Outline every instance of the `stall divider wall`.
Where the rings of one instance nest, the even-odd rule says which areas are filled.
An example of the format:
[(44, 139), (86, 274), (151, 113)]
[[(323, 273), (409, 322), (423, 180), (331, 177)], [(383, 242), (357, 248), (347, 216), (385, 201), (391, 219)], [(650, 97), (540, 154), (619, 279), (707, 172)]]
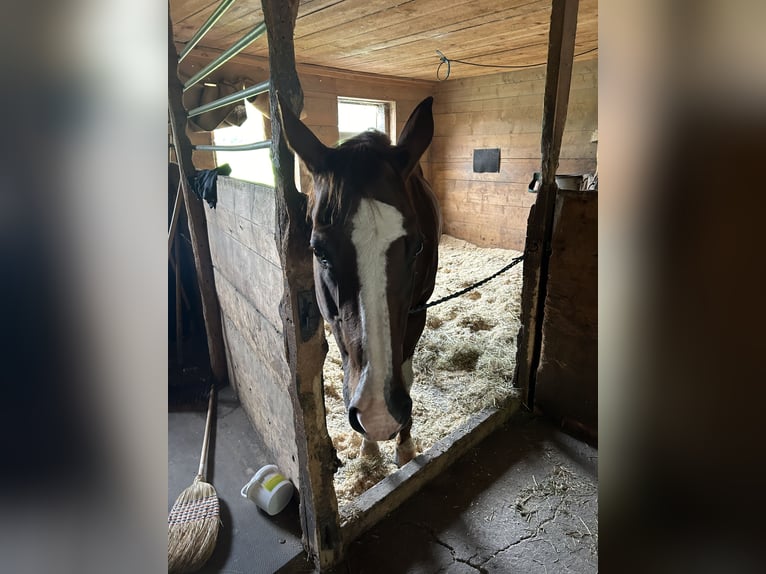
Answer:
[(273, 459), (262, 464), (275, 463), (299, 487), (299, 475), (295, 445), (294, 414), (288, 391), (289, 370), (284, 354), (283, 329), (278, 307), (282, 297), (282, 271), (274, 239), (274, 188), (221, 176), (218, 180), (218, 201), (215, 209), (206, 206), (209, 239), (226, 343), (229, 381), (235, 390), (251, 422), (262, 438)]
[(593, 443), (597, 443), (598, 393), (598, 229), (598, 193), (594, 191), (568, 191), (558, 190), (554, 218), (548, 284), (542, 328), (542, 350), (536, 377), (535, 407), (554, 419), (564, 428)]

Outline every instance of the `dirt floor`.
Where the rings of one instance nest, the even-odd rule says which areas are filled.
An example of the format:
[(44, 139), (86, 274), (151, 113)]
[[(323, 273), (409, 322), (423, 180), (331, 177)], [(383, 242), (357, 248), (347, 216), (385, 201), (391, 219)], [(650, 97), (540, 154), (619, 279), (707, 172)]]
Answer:
[[(411, 393), (413, 404), (413, 437), (418, 453), (424, 452), (436, 442), (449, 434), (472, 415), (512, 394), (512, 377), (515, 364), (516, 338), (519, 328), (520, 299), (522, 283), (521, 263), (480, 288), (429, 309), (427, 325), (414, 356), (415, 381)], [(381, 459), (359, 458), (361, 436), (350, 428), (342, 398), (342, 372), (340, 355), (330, 330), (325, 327), (330, 349), (325, 363), (324, 374), (328, 430), (343, 466), (335, 475), (335, 487), (341, 512), (344, 506), (397, 468), (394, 462), (394, 441), (381, 442)], [(432, 301), (458, 291), (493, 274), (521, 254), (511, 250), (485, 248), (445, 235), (441, 240), (437, 281)]]

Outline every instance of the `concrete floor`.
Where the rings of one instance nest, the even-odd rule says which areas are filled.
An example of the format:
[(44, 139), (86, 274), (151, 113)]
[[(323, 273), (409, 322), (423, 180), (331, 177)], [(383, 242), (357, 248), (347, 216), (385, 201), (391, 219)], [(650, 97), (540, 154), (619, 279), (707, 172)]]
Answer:
[[(597, 450), (562, 433), (542, 419), (520, 412), (509, 422), (350, 547), (345, 561), (335, 571), (350, 574), (522, 573), (533, 574), (598, 572)], [(268, 462), (257, 445), (258, 440), (242, 412), (225, 390), (220, 401), (213, 481), (222, 503), (224, 525), (214, 556), (202, 572), (307, 574), (314, 571), (301, 549), (296, 501), (277, 517), (268, 517), (238, 493), (253, 471)], [(194, 477), (205, 414), (198, 412), (174, 412), (169, 415), (170, 466), (169, 503)]]
[[(293, 499), (284, 511), (272, 518), (259, 510), (253, 502), (241, 496), (240, 490), (260, 467), (271, 462), (260, 445), (260, 440), (237, 401), (230, 387), (226, 387), (218, 395), (217, 420), (211, 437), (207, 479), (215, 488), (219, 499), (222, 525), (213, 555), (201, 572), (205, 574), (220, 573), (272, 574), (302, 553), (297, 498)], [(192, 483), (197, 471), (205, 424), (206, 402), (197, 400), (196, 410), (178, 408), (168, 413), (168, 443), (169, 461), (168, 484), (168, 512), (179, 494)]]

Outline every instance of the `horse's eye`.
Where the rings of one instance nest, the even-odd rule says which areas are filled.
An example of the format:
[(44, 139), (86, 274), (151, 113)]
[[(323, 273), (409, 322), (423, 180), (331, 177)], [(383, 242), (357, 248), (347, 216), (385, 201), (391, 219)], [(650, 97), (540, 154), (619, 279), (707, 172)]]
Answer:
[(325, 253), (321, 248), (317, 247), (313, 247), (313, 251), (316, 258), (322, 267), (326, 269), (329, 268), (329, 262)]
[(422, 239), (418, 237), (417, 242), (414, 246), (414, 250), (410, 253), (413, 253), (411, 257), (413, 261), (423, 250), (424, 244)]

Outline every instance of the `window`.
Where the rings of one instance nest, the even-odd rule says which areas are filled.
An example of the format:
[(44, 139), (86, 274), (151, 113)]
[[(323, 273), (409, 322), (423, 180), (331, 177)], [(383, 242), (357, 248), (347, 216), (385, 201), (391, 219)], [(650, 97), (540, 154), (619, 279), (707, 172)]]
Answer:
[(338, 97), (338, 122), (339, 140), (343, 141), (361, 132), (371, 129), (375, 129), (391, 136), (392, 112), (393, 106), (392, 102), (350, 98)]
[[(228, 163), (232, 169), (231, 177), (267, 185), (274, 187), (274, 177), (269, 148), (249, 151), (216, 151), (216, 165)], [(246, 121), (240, 126), (232, 126), (213, 130), (213, 137), (215, 145), (234, 145), (254, 143), (268, 139), (265, 132), (264, 117), (250, 102), (244, 101), (247, 117)]]

